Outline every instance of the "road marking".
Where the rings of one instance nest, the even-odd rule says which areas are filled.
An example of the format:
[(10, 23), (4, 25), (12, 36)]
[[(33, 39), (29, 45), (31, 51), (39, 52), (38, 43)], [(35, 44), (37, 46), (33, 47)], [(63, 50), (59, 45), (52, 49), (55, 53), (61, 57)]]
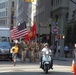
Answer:
[(12, 72), (14, 70), (3, 70), (5, 71), (1, 70), (3, 71), (0, 70), (0, 73), (8, 72)]
[[(7, 72), (36, 72), (34, 71), (39, 72), (43, 71), (40, 67), (39, 69), (39, 65), (31, 65), (23, 64), (25, 65), (20, 65), (12, 66), (14, 65), (10, 66), (12, 65), (6, 66), (0, 66), (1, 68), (0, 69), (0, 73)], [(53, 67), (54, 69), (50, 71), (64, 72), (71, 72), (72, 74), (71, 70), (71, 66), (66, 66), (54, 65)]]

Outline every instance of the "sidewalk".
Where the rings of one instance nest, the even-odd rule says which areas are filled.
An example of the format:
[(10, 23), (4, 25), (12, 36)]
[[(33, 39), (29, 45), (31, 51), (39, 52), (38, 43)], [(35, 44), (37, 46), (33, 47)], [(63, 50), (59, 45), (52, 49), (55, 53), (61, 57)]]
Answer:
[(54, 60), (66, 61), (72, 61), (73, 59), (74, 58), (70, 58), (68, 57), (69, 58), (61, 57), (53, 57)]

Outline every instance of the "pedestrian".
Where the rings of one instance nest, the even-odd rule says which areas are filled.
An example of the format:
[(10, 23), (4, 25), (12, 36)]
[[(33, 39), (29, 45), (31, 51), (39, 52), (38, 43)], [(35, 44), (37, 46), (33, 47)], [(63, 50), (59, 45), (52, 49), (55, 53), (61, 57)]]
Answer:
[(12, 56), (14, 64), (14, 67), (16, 65), (16, 61), (19, 48), (18, 47), (18, 43), (14, 43), (16, 44), (12, 47), (11, 52), (12, 50)]
[(73, 46), (75, 47), (74, 52), (74, 75), (76, 75), (76, 44)]
[(66, 59), (69, 52), (69, 48), (66, 44), (64, 47), (64, 52)]
[(60, 44), (57, 49), (58, 50), (57, 54), (58, 52), (58, 57), (60, 57)]
[(54, 56), (56, 53), (57, 47), (55, 45), (54, 48)]

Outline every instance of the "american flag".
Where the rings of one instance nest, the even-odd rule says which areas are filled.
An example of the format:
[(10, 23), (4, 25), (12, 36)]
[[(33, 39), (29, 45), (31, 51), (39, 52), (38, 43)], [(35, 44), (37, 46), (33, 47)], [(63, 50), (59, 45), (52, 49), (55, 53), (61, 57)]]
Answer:
[(28, 30), (26, 29), (26, 25), (24, 21), (23, 23), (22, 23), (18, 26), (17, 26), (14, 28), (10, 30), (11, 35), (11, 39), (14, 40), (19, 39), (17, 38), (22, 38), (26, 35), (28, 34)]

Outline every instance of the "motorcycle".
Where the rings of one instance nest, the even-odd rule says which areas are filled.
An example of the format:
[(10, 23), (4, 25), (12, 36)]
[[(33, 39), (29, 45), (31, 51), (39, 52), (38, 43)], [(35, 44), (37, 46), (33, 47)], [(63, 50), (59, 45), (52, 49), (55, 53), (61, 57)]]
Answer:
[(48, 71), (49, 70), (51, 69), (51, 63), (52, 57), (50, 55), (49, 51), (44, 52), (44, 55), (42, 57), (42, 68), (47, 75)]

